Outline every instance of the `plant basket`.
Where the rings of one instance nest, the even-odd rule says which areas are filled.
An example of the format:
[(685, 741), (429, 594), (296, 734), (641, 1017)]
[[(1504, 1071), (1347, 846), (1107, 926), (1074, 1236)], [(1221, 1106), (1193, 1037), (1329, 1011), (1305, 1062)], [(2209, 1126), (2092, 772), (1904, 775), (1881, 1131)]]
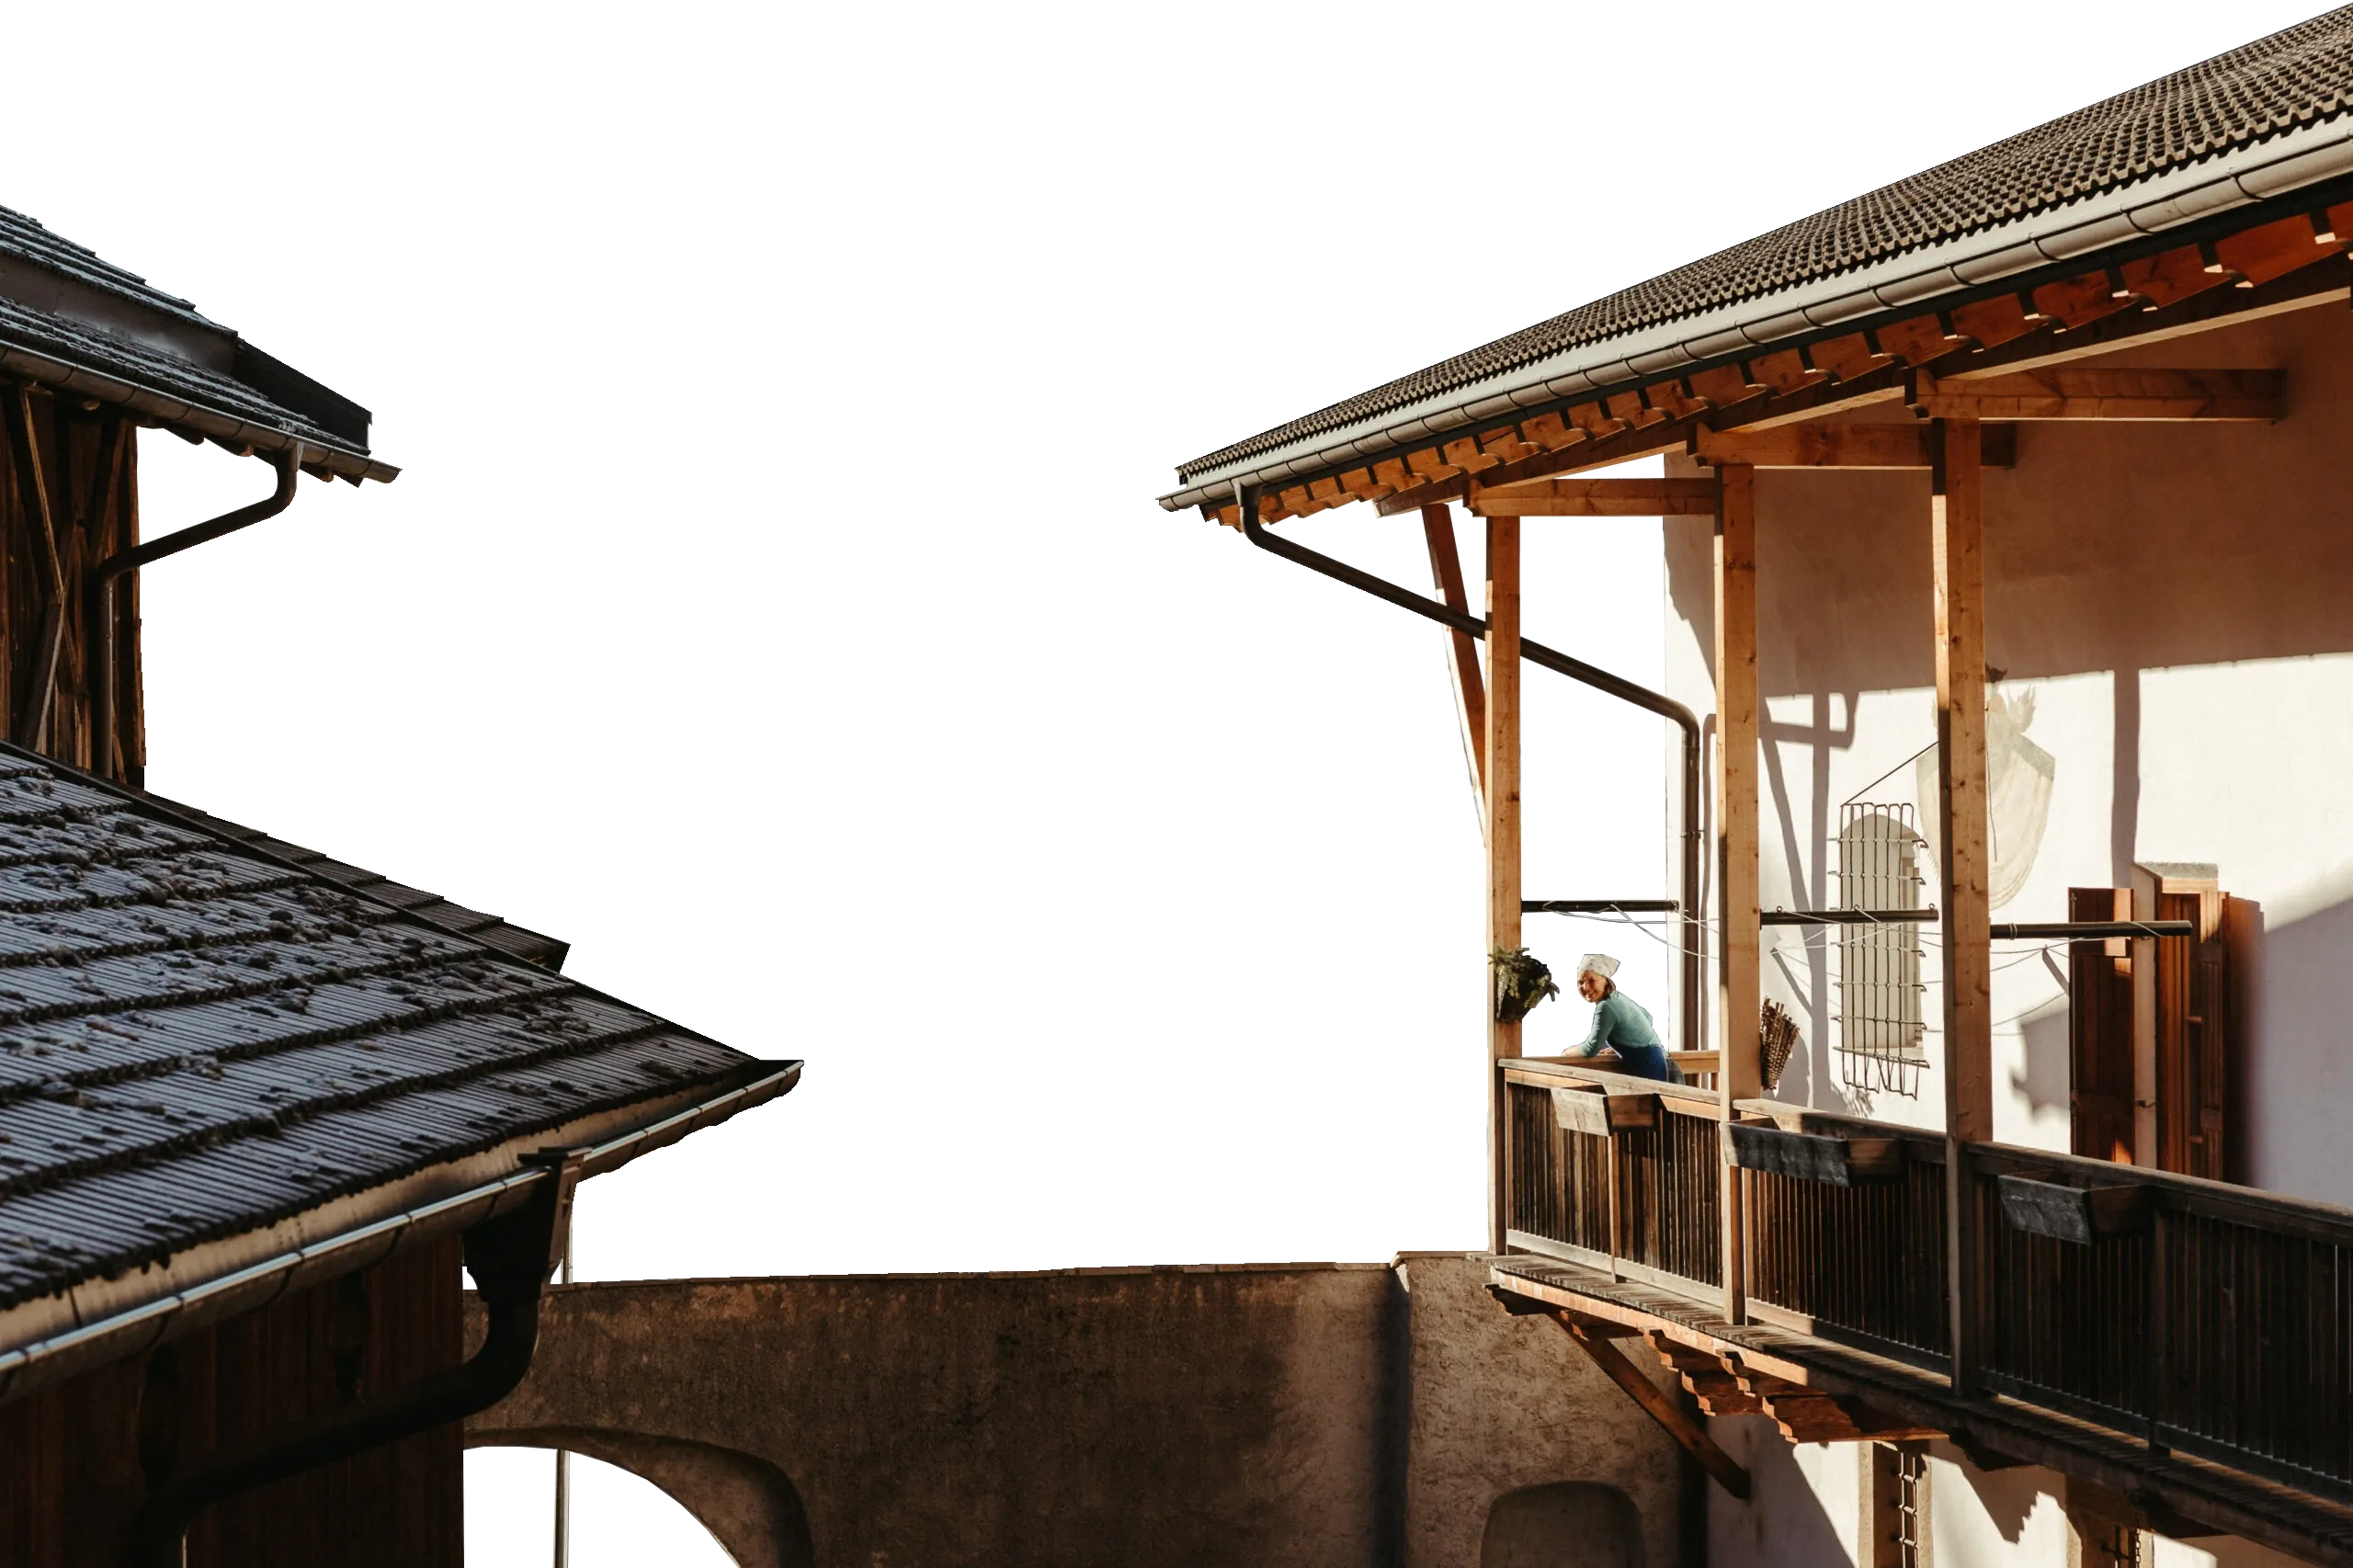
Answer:
[(1797, 1043), (1799, 1031), (1793, 1018), (1779, 1003), (1768, 999), (1763, 1003), (1760, 1020), (1760, 1066), (1762, 1086), (1768, 1094), (1774, 1091)]
[(1499, 948), (1491, 950), (1491, 971), (1494, 983), (1495, 1016), (1498, 1022), (1517, 1023), (1543, 1000), (1560, 995), (1560, 990), (1548, 967), (1523, 947), (1507, 951)]

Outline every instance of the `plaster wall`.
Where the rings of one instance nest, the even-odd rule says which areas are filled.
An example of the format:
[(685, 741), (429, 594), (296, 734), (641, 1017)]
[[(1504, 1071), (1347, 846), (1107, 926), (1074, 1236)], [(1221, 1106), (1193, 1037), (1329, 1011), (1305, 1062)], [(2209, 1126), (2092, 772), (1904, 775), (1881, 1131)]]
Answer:
[(568, 1446), (640, 1471), (706, 1520), (745, 1568), (1096, 1564), (1440, 1565), (1534, 1562), (1488, 1536), (1489, 1518), (1504, 1497), (1567, 1482), (1593, 1484), (1567, 1501), (1631, 1539), (1577, 1543), (1597, 1564), (1665, 1568), (1681, 1562), (1690, 1490), (1680, 1451), (1548, 1321), (1507, 1316), (1483, 1290), (1484, 1267), (1460, 1255), (1412, 1255), (1389, 1265), (1316, 1265), (574, 1285), (552, 1291), (531, 1374), (512, 1397), (468, 1424), (467, 1442)]
[[(2052, 760), (2047, 821), (2022, 885), (1996, 920), (2064, 920), (2069, 886), (2127, 886), (2134, 861), (2215, 862), (2225, 890), (2256, 904), (2245, 990), (2245, 1114), (2233, 1137), (2245, 1180), (2276, 1190), (2353, 1204), (2353, 1153), (2334, 1132), (2331, 1110), (2353, 1087), (2342, 1022), (2353, 1006), (2353, 536), (2345, 526), (2345, 433), (2353, 404), (2353, 323), (2340, 301), (2115, 356), (2109, 364), (2287, 369), (2290, 413), (2277, 425), (2030, 425), (2021, 427), (2018, 467), (1984, 475), (1988, 660), (2012, 713), (2032, 703), (2025, 737)], [(1934, 775), (1915, 759), (1934, 739), (1929, 492), (1925, 472), (1767, 472), (1758, 477), (1759, 680), (1764, 701), (1763, 904), (1816, 908), (1840, 902), (1831, 843), (1847, 800), (1934, 808)], [(2063, 951), (2010, 943), (1995, 959), (1996, 1138), (2062, 1149), (2069, 1138)], [(1844, 1084), (1836, 1042), (1836, 963), (1821, 931), (1773, 926), (1766, 937), (1766, 992), (1792, 1008), (1806, 1043), (1782, 1081), (1780, 1097), (1922, 1125), (1942, 1125), (1933, 1032), (1915, 1098)], [(1668, 689), (1704, 714), (1712, 713), (1712, 540), (1704, 518), (1666, 523)], [(1928, 946), (1924, 1017), (1935, 1028), (1938, 952)]]
[[(1722, 1568), (1815, 1568), (1844, 1563), (1867, 1568), (1884, 1559), (1861, 1554), (1871, 1453), (1867, 1445), (1789, 1445), (1760, 1416), (1743, 1416), (1711, 1423), (1716, 1441), (1752, 1470), (1753, 1497), (1744, 1504), (1711, 1487), (1708, 1494), (1708, 1562)], [(2069, 1482), (2058, 1472), (2029, 1465), (1986, 1472), (1945, 1443), (1928, 1445), (1921, 1499), (1927, 1529), (1923, 1568), (2075, 1568), (2099, 1559), (2085, 1552), (2068, 1508)], [(2295, 1560), (2238, 1538), (2207, 1536), (2183, 1542), (2142, 1530), (2139, 1561), (2149, 1568), (2292, 1568)], [(2096, 1540), (2097, 1523), (2086, 1521)]]

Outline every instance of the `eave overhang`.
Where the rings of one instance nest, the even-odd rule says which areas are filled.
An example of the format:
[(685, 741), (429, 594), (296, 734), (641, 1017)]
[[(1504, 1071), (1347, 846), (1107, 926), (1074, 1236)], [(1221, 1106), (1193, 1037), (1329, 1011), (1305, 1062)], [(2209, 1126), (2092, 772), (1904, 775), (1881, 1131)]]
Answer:
[(2353, 199), (2353, 120), (2338, 119), (2306, 126), (2109, 191), (1856, 269), (1554, 355), (1380, 416), (1188, 476), (1187, 484), (1158, 498), (1166, 511), (1231, 506), (1238, 484), (1273, 492), (1326, 480), (1492, 426), (1640, 392), (1662, 381), (1720, 369), (1735, 369), (1760, 354), (1795, 349), (2074, 278)]

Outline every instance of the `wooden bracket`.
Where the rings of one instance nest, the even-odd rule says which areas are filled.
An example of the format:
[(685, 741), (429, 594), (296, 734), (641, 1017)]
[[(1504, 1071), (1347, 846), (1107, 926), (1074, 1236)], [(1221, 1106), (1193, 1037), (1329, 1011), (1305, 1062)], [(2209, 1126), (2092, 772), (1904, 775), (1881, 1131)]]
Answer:
[[(1484, 685), (1476, 642), (1469, 633), (1449, 627), (1446, 645), (1450, 676), (1482, 837), (1486, 830), (1484, 726), (1486, 722)], [(1449, 608), (1461, 615), (1470, 613), (1449, 508), (1443, 503), (1421, 507), (1427, 548), (1438, 597)]]
[(1714, 1443), (1706, 1432), (1588, 1322), (1565, 1311), (1555, 1311), (1552, 1317), (1592, 1360), (1683, 1448), (1732, 1496), (1745, 1500), (1751, 1494), (1749, 1473)]

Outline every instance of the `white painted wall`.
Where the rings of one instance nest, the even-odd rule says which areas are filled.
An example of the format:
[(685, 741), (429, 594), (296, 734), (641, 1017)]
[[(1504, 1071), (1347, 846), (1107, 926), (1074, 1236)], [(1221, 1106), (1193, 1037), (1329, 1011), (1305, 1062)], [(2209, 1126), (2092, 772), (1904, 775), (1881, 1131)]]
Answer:
[[(1995, 919), (2063, 920), (2069, 886), (2123, 886), (2133, 859), (2216, 862), (2225, 890), (2260, 904), (2263, 928), (2248, 983), (2245, 1117), (2233, 1132), (2250, 1182), (2278, 1190), (2353, 1204), (2353, 1153), (2333, 1131), (2332, 1112), (2353, 1090), (2344, 1022), (2353, 1010), (2353, 543), (2341, 443), (2353, 394), (2353, 324), (2340, 301), (2118, 357), (2114, 363), (2288, 368), (2290, 415), (2276, 426), (2033, 426), (2023, 431), (2018, 468), (1986, 474), (1989, 665), (2006, 670), (2005, 699), (2033, 698), (2028, 737), (2054, 759), (2046, 828), (2026, 884)], [(1770, 472), (1759, 477), (1760, 675), (1765, 710), (1762, 897), (1767, 907), (1836, 903), (1828, 844), (1847, 798), (1933, 805), (1906, 760), (1934, 739), (1927, 480), (1923, 472)], [(2004, 1141), (2064, 1149), (2068, 1135), (2064, 952), (2007, 944), (1995, 960), (1995, 1136)], [(1781, 1097), (1921, 1125), (1941, 1125), (1935, 1035), (1918, 1097), (1847, 1096), (1836, 1053), (1834, 938), (1785, 927), (1768, 930), (1765, 986), (1799, 1017), (1807, 1043), (1782, 1083)], [(1712, 711), (1710, 528), (1704, 519), (1666, 524), (1668, 689), (1703, 713)]]

